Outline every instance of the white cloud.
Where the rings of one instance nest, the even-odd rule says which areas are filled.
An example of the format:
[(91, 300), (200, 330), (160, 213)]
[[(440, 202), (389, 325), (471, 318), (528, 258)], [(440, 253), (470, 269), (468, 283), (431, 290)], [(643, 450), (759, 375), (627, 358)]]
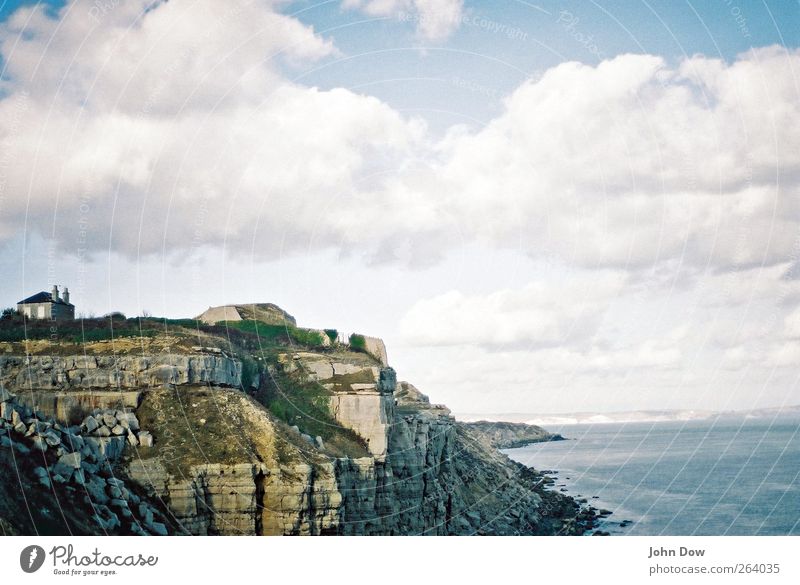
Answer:
[(671, 69), (661, 58), (645, 55), (623, 55), (593, 66), (565, 63), (522, 85), (506, 100), (504, 113), (478, 132), (461, 131), (447, 142), (438, 190), (450, 195), (450, 205), (460, 208), (463, 231), (502, 245), (519, 240), (533, 256), (543, 249), (556, 250), (565, 260), (583, 265), (646, 267), (676, 257), (693, 266), (745, 266), (785, 262), (795, 245), (798, 215), (797, 191), (800, 174), (800, 102), (795, 74), (800, 73), (800, 52), (775, 47), (751, 51), (730, 65), (696, 56)]
[(565, 346), (590, 340), (596, 333), (606, 309), (622, 288), (625, 276), (618, 273), (594, 273), (577, 277), (535, 282), (521, 289), (496, 291), (485, 295), (470, 295), (457, 291), (451, 291), (433, 298), (420, 300), (409, 310), (400, 323), (400, 331), (408, 343), (415, 345), (473, 345), (496, 349), (519, 347)]
[[(344, 89), (324, 91), (289, 82), (283, 69), (335, 54), (336, 48), (312, 29), (260, 2), (226, 7), (218, 2), (162, 3), (145, 12), (146, 2), (127, 3), (94, 18), (87, 16), (97, 5), (83, 0), (63, 8), (55, 20), (38, 7), (21, 9), (0, 28), (0, 50), (9, 67), (0, 108), (0, 133), (10, 162), (3, 186), (6, 195), (0, 215), (0, 237), (11, 235), (26, 222), (73, 250), (82, 202), (91, 211), (90, 250), (112, 249), (132, 256), (164, 249), (180, 252), (211, 244), (264, 259), (300, 251), (333, 248), (361, 254), (374, 262), (403, 261), (417, 266), (433, 264), (448, 248), (475, 240), (572, 265), (640, 271), (668, 263), (698, 271), (786, 264), (798, 250), (800, 155), (800, 101), (794, 75), (800, 68), (800, 52), (773, 47), (751, 51), (730, 64), (698, 56), (672, 66), (652, 55), (621, 55), (595, 67), (566, 62), (521, 85), (505, 100), (503, 113), (478, 131), (456, 126), (440, 141), (419, 120), (402, 115), (379, 100)], [(378, 15), (403, 8), (395, 1), (347, 4)], [(422, 13), (434, 5), (417, 1), (412, 8)]]
[(460, 26), (463, 16), (463, 0), (343, 0), (342, 6), (347, 9), (357, 9), (370, 16), (383, 17), (392, 17), (405, 21), (412, 21), (416, 23), (417, 34), (426, 41), (441, 41), (447, 38)]
[(326, 92), (288, 82), (282, 71), (281, 61), (318, 59), (336, 51), (331, 44), (294, 19), (273, 12), (268, 4), (252, 3), (227, 7), (219, 2), (161, 3), (144, 12), (147, 2), (122, 6), (94, 19), (86, 16), (96, 5), (85, 0), (64, 7), (56, 20), (45, 15), (42, 7), (22, 9), (0, 28), (0, 50), (9, 63), (4, 90), (10, 94), (0, 102), (0, 138), (10, 146), (4, 188), (8, 194), (0, 216), (0, 233), (8, 233), (24, 222), (60, 240), (65, 250), (75, 252), (79, 221), (87, 221), (89, 250), (115, 249), (130, 255), (168, 250), (180, 252), (203, 245), (227, 246), (235, 250), (253, 250), (258, 257), (272, 257), (304, 247), (346, 246), (360, 241), (365, 224), (354, 210), (365, 206), (367, 217), (375, 217), (367, 196), (358, 189), (367, 186), (362, 177), (415, 150), (424, 132), (424, 123), (404, 118), (379, 100), (338, 88)]

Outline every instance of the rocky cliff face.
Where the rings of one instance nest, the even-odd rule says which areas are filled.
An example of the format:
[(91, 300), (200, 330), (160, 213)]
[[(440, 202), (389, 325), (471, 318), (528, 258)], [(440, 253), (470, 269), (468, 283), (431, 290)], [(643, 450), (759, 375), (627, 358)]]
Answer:
[(58, 356), (42, 355), (20, 356), (0, 356), (0, 383), (10, 388), (50, 391), (71, 391), (85, 389), (130, 389), (137, 390), (169, 384), (198, 384), (205, 383), (226, 386), (237, 386), (241, 384), (241, 361), (222, 355), (208, 355), (162, 354), (143, 357), (139, 356), (87, 355)]
[[(385, 365), (385, 359), (337, 346), (260, 354), (197, 347), (186, 353), (149, 356), (5, 356), (0, 359), (0, 383), (7, 387), (28, 389), (30, 408), (47, 403), (57, 417), (66, 415), (68, 398), (87, 408), (106, 396), (135, 410), (138, 424), (153, 435), (146, 448), (135, 435), (113, 466), (152, 502), (162, 502), (167, 507), (170, 527), (180, 534), (271, 534), (300, 535), (339, 534), (534, 534), (581, 533), (587, 526), (586, 516), (571, 499), (545, 489), (546, 479), (501, 455), (479, 435), (455, 421), (446, 407), (433, 404), (411, 384), (397, 381), (393, 369)], [(256, 382), (248, 393), (240, 388), (245, 361)], [(266, 403), (260, 396), (270, 386), (274, 401)], [(302, 404), (326, 413), (319, 421)]]

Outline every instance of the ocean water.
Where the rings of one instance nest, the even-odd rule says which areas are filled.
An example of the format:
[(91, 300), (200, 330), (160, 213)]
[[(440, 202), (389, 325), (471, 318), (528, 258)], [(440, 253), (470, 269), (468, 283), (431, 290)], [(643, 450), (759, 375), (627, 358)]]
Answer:
[[(547, 428), (571, 440), (536, 444), (504, 451), (512, 458), (528, 466), (559, 471), (554, 489), (585, 498), (595, 507), (611, 510), (613, 514), (601, 523), (601, 529), (614, 534), (645, 535), (800, 535), (800, 416), (749, 419), (742, 417), (720, 417), (703, 421), (583, 425), (568, 425)], [(625, 519), (633, 522), (627, 528), (619, 525)]]

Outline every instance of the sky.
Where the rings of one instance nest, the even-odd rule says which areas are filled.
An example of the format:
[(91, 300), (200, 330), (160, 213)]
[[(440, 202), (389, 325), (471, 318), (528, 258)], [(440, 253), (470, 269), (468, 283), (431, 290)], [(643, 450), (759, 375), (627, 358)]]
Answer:
[(455, 0), (340, 0), (323, 2), (89, 1), (40, 3), (0, 0), (0, 305), (8, 306), (55, 283), (69, 287), (78, 312), (88, 316), (112, 311), (186, 318), (223, 303), (275, 302), (297, 317), (299, 325), (382, 336), (397, 374), (458, 413), (556, 413), (667, 409), (742, 410), (800, 404), (800, 192), (800, 3), (726, 0), (715, 2), (475, 2)]

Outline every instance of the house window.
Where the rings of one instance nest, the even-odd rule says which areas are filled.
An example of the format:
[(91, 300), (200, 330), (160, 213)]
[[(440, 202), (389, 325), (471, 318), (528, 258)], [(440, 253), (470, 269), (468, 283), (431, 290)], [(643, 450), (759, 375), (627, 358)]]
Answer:
[(39, 305), (38, 310), (38, 317), (43, 319), (44, 317), (45, 319), (45, 309), (44, 305)]
[(25, 306), (27, 307), (24, 307), (24, 313), (26, 317), (30, 318), (31, 316), (31, 309), (29, 306)]

